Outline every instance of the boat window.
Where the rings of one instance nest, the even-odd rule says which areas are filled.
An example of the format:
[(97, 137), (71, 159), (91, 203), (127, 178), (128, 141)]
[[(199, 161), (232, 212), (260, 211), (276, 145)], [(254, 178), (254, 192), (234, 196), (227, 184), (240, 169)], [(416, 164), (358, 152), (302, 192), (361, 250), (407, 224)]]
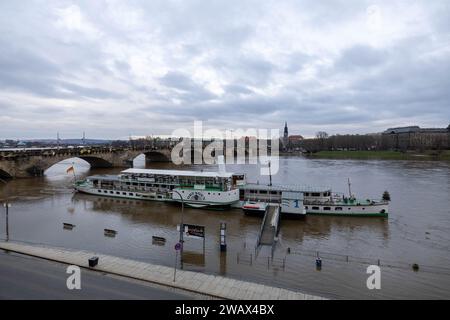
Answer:
[(104, 193), (107, 193), (107, 190), (104, 190)]
[(305, 193), (305, 196), (309, 196), (309, 193)]
[(98, 190), (98, 192), (101, 192), (101, 190)]
[(341, 207), (335, 207), (335, 211), (341, 211), (344, 209)]
[(122, 192), (123, 195), (126, 195), (126, 192)]
[(311, 210), (320, 210), (320, 208), (315, 206), (311, 208), (313, 209)]
[(267, 191), (265, 190), (260, 190), (260, 192), (258, 193), (263, 194), (267, 194)]
[(308, 206), (305, 206), (305, 209), (308, 210)]
[(276, 195), (279, 193), (276, 191), (271, 191), (270, 194)]
[(312, 193), (311, 196), (316, 197), (320, 197), (320, 193)]
[(133, 196), (133, 193), (129, 193), (130, 196)]
[(331, 210), (331, 207), (324, 207), (324, 210), (328, 211)]
[(120, 192), (116, 192), (117, 195), (120, 195)]

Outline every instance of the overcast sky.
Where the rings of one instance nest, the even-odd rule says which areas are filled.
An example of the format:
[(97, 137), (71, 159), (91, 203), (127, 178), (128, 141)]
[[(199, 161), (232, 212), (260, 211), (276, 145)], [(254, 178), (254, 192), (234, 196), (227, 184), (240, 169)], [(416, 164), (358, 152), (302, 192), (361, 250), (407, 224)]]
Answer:
[(257, 128), (281, 128), (287, 120), (291, 133), (312, 136), (319, 130), (335, 133), (364, 133), (381, 131), (391, 126), (414, 125), (429, 127), (446, 127), (450, 121), (450, 1), (364, 1), (360, 0), (310, 1), (179, 0), (123, 1), (14, 1), (2, 0), (0, 7), (0, 138), (38, 138), (55, 137), (58, 130), (62, 138), (80, 137), (85, 130), (88, 138), (125, 138), (131, 135), (169, 134), (176, 128), (191, 128), (194, 120), (203, 120), (206, 128), (234, 129)]

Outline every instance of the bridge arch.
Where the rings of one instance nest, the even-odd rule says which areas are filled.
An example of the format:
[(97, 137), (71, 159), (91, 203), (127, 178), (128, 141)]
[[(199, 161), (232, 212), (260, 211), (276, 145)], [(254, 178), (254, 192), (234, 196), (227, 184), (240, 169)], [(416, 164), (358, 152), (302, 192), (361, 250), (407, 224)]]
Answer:
[(89, 163), (92, 169), (93, 168), (109, 168), (113, 166), (114, 165), (110, 162), (102, 158), (93, 156), (79, 156), (75, 158), (77, 158), (81, 159)]
[(144, 161), (149, 162), (169, 162), (171, 161), (170, 156), (171, 155), (163, 152), (155, 151), (149, 151), (144, 153), (146, 160)]
[[(94, 156), (70, 156), (68, 157), (61, 157), (53, 158), (49, 161), (50, 159), (44, 162), (40, 162), (29, 167), (26, 170), (30, 176), (43, 176), (47, 170), (58, 164), (71, 159), (79, 159), (84, 161), (88, 163), (91, 168), (109, 168), (113, 166), (112, 163), (102, 158)], [(68, 168), (72, 165), (68, 163), (67, 167)]]
[(9, 180), (13, 178), (11, 174), (10, 174), (6, 171), (0, 168), (0, 179), (5, 180)]

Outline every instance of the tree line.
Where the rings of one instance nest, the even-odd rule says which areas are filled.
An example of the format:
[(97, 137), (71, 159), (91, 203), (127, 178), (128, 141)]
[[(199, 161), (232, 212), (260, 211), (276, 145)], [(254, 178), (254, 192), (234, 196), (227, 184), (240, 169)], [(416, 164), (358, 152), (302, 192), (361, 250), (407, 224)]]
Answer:
[(447, 133), (425, 133), (403, 134), (371, 134), (361, 135), (357, 134), (335, 135), (330, 135), (324, 131), (316, 132), (315, 138), (289, 142), (288, 150), (300, 150), (309, 152), (328, 151), (338, 151), (343, 150), (348, 151), (387, 150), (398, 150), (402, 151), (411, 150), (441, 150), (450, 149), (450, 131)]

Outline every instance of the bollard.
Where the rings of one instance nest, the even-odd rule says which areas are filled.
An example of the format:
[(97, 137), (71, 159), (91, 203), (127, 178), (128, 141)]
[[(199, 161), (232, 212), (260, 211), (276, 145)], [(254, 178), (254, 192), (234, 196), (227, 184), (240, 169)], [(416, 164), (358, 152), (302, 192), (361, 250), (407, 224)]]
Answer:
[(319, 258), (317, 258), (316, 261), (316, 269), (319, 270), (321, 269), (322, 265), (322, 260)]
[(415, 262), (412, 266), (413, 271), (417, 272), (418, 270), (419, 272), (419, 265), (416, 263)]
[(89, 267), (94, 267), (98, 264), (99, 258), (95, 256), (90, 258), (89, 257), (88, 264), (89, 262)]
[(73, 224), (67, 223), (63, 223), (63, 229), (67, 230), (71, 230), (76, 226)]
[(166, 239), (162, 237), (156, 236), (152, 236), (152, 244), (155, 245), (164, 246), (166, 242)]
[(118, 232), (116, 230), (108, 229), (104, 229), (104, 235), (107, 236), (111, 237), (115, 237)]
[(227, 248), (226, 239), (226, 223), (221, 223), (220, 226), (220, 250), (221, 252), (225, 252)]

